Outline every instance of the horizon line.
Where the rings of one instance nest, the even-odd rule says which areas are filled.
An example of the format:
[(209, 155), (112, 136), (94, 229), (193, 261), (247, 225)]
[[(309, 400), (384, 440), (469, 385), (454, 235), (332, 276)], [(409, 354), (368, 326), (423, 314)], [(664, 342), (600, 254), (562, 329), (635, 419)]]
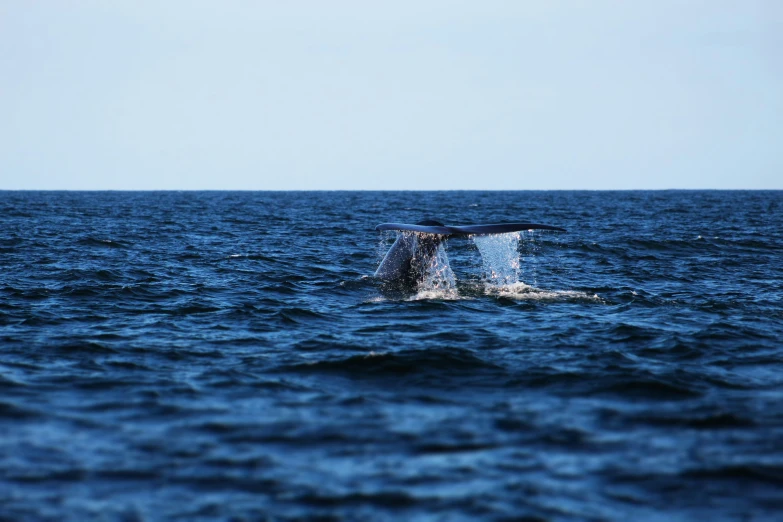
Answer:
[(648, 188), (596, 189), (575, 188), (571, 189), (195, 189), (191, 188), (185, 189), (168, 188), (164, 189), (27, 189), (8, 189), (0, 188), (0, 192), (664, 192), (723, 191), (727, 192), (736, 191), (783, 191), (783, 188), (662, 188), (652, 189)]

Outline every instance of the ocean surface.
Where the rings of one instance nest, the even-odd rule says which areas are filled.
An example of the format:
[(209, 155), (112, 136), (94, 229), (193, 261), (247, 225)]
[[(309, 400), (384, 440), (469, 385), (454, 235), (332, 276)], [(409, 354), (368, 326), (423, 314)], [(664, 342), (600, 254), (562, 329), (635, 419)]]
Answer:
[[(0, 192), (0, 521), (396, 520), (574, 520), (783, 520), (783, 191), (755, 191), (563, 192)], [(373, 230), (381, 222), (411, 223), (429, 218), (453, 225), (527, 221), (564, 227), (568, 233), (542, 231), (481, 238), (451, 238), (441, 256), (440, 272), (409, 291), (389, 291), (371, 277), (396, 234)]]

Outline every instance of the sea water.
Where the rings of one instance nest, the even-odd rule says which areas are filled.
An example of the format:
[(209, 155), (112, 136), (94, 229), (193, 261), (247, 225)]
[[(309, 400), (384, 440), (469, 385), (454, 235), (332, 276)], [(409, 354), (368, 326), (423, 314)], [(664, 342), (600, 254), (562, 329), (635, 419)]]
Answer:
[[(776, 520), (783, 508), (783, 192), (674, 191), (657, 192), (0, 192), (0, 520)], [(415, 222), (429, 218), (455, 225), (523, 221), (566, 227), (568, 233), (542, 232), (450, 239), (444, 244), (423, 287), (406, 294), (387, 294), (371, 277), (391, 240), (373, 230), (381, 222)]]

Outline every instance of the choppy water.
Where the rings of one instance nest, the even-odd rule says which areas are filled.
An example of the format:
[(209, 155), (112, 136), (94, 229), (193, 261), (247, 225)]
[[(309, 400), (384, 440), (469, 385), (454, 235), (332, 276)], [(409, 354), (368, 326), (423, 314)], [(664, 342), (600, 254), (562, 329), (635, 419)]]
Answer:
[[(783, 192), (693, 192), (83, 193), (0, 192), (0, 520), (601, 520), (777, 520), (783, 515)], [(383, 221), (414, 222), (426, 217), (452, 224), (535, 221), (568, 228), (568, 234), (538, 232), (484, 240), (451, 239), (446, 252), (453, 281), (407, 294), (382, 292), (370, 276), (394, 235), (375, 233), (373, 227)]]

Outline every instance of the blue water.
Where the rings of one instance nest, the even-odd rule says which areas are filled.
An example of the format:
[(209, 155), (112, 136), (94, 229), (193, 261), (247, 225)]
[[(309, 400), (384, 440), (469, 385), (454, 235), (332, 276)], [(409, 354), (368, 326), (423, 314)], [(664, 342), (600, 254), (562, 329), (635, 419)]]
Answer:
[[(0, 520), (781, 520), (783, 510), (783, 192), (667, 192), (91, 192), (0, 192)], [(454, 224), (530, 221), (565, 227), (569, 233), (529, 232), (485, 246), (486, 260), (472, 239), (451, 238), (445, 251), (453, 278), (444, 285), (394, 293), (382, 289), (371, 276), (395, 235), (373, 231), (380, 222), (415, 222), (427, 217)], [(493, 279), (492, 272), (508, 253), (509, 240), (520, 266)]]

